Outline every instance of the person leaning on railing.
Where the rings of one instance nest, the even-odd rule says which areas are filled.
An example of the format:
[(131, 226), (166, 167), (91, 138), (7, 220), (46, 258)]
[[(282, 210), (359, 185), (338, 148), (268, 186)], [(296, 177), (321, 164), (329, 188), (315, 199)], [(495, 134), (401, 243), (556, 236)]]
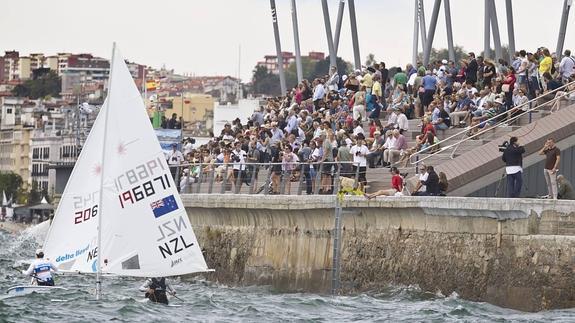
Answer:
[(563, 90), (564, 91), (557, 91), (555, 95), (555, 99), (557, 99), (550, 110), (551, 113), (555, 112), (559, 110), (561, 105), (561, 100), (565, 100), (573, 102), (575, 102), (575, 74), (573, 74), (570, 79), (570, 84), (566, 86)]

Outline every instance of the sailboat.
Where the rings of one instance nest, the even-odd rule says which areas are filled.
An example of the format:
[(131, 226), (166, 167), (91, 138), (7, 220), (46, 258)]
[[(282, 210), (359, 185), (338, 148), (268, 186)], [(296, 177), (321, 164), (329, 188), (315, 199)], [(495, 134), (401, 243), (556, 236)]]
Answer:
[(96, 299), (101, 296), (101, 278), (103, 274), (142, 277), (167, 277), (209, 271), (157, 138), (148, 117), (142, 98), (118, 49), (114, 44), (107, 97), (81, 152), (64, 191), (43, 246), (45, 257), (54, 262), (59, 270), (65, 272), (92, 273), (96, 274)]

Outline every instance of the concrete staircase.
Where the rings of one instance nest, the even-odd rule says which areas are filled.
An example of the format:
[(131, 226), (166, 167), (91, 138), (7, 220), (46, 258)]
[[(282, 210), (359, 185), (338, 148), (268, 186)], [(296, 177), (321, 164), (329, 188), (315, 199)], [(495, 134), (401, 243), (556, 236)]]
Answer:
[[(477, 158), (481, 156), (480, 151), (490, 150), (489, 156), (493, 150), (497, 158), (501, 156), (497, 149), (497, 145), (499, 145), (514, 135), (519, 136), (526, 132), (531, 131), (537, 126), (539, 120), (543, 120), (552, 113), (548, 112), (552, 106), (544, 101), (539, 101), (539, 109), (523, 116), (511, 125), (498, 127), (487, 131), (475, 140), (468, 140), (452, 148), (446, 149), (426, 159), (427, 154), (419, 154), (419, 159), (426, 158), (423, 162), (427, 165), (432, 165), (436, 168), (437, 172), (442, 171), (447, 175), (451, 191), (463, 185), (469, 179), (466, 173), (473, 173), (468, 158)], [(388, 168), (368, 169), (367, 175), (368, 183), (368, 192), (373, 192), (382, 189), (387, 189), (391, 187), (391, 175)], [(438, 130), (437, 135), (440, 141), (453, 136), (439, 147), (443, 148), (456, 144), (461, 140), (467, 137), (463, 128), (453, 128), (446, 130)], [(419, 119), (409, 120), (409, 131), (406, 136), (409, 147), (415, 146), (415, 138), (419, 133), (421, 123)], [(408, 187), (413, 187), (417, 181), (416, 173), (417, 169), (414, 165), (399, 168), (401, 173), (408, 173)], [(455, 172), (453, 168), (454, 164), (458, 166), (459, 171)], [(496, 163), (498, 168), (503, 167), (502, 163)], [(469, 165), (469, 167), (459, 167), (462, 165)]]

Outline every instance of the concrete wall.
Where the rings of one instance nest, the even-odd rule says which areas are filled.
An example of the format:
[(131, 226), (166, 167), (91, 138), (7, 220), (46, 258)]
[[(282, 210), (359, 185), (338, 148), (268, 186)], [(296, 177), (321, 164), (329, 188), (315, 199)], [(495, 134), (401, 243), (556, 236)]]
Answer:
[[(369, 202), (359, 197), (349, 197), (342, 201), (344, 212), (342, 228), (341, 271), (341, 294), (383, 289), (388, 284), (416, 284), (425, 290), (447, 294), (455, 291), (464, 298), (530, 311), (575, 306), (575, 251), (575, 203), (570, 201), (485, 199), (448, 197), (442, 198), (384, 198)], [(334, 196), (311, 196), (183, 195), (184, 202), (209, 266), (217, 271), (207, 276), (213, 280), (232, 285), (266, 284), (282, 291), (302, 291), (328, 293), (331, 287), (334, 234)]]

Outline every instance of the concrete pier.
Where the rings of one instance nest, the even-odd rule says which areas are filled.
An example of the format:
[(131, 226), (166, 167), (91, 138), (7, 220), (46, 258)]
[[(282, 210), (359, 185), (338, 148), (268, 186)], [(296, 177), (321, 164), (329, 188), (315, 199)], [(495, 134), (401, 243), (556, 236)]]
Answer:
[[(343, 208), (340, 293), (347, 294), (381, 289), (390, 284), (418, 285), (425, 290), (449, 295), (454, 291), (464, 298), (527, 311), (575, 307), (575, 203), (570, 201), (442, 197), (434, 198), (418, 197), (384, 198), (368, 201), (362, 197), (346, 197), (341, 203)], [(294, 196), (202, 195), (182, 195), (193, 226), (210, 267), (216, 270), (208, 279), (231, 285), (270, 285), (280, 291), (298, 291), (328, 293), (331, 287), (332, 270), (335, 196)]]

